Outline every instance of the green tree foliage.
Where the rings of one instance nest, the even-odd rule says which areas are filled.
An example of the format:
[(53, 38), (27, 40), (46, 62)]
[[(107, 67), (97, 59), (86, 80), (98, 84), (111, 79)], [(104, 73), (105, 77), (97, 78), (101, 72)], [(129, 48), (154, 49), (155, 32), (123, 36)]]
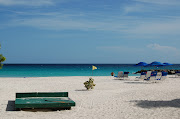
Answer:
[[(3, 66), (2, 61), (3, 63), (6, 59), (1, 53), (0, 55), (0, 68), (1, 70)], [(0, 47), (1, 49), (1, 45), (0, 43)]]

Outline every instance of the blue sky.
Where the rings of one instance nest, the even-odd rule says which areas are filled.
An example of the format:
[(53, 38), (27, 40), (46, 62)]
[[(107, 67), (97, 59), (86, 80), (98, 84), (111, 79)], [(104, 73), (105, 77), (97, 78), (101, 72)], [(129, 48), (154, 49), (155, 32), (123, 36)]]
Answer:
[(111, 0), (113, 1), (105, 0), (28, 0), (0, 0), (0, 41), (2, 48), (0, 51), (7, 59), (5, 63), (136, 63), (142, 61), (149, 63), (153, 61), (157, 61), (175, 63), (180, 63), (180, 15), (180, 0)]

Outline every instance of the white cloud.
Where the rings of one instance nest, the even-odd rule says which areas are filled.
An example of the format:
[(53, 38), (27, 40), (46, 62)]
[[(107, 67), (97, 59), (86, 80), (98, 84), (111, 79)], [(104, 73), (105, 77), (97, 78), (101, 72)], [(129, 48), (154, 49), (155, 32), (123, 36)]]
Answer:
[(0, 5), (11, 6), (15, 5), (19, 5), (34, 6), (39, 6), (50, 5), (54, 5), (54, 4), (53, 0), (0, 0)]
[(121, 52), (126, 54), (127, 53), (132, 53), (137, 52), (135, 53), (140, 52), (138, 53), (143, 52), (143, 49), (139, 48), (135, 48), (126, 46), (98, 46), (97, 48), (98, 50), (102, 50), (108, 52), (106, 51), (120, 53)]
[(117, 25), (116, 23), (112, 23), (96, 21), (87, 20), (82, 18), (75, 19), (74, 20), (72, 16), (65, 15), (57, 16), (51, 16), (50, 14), (51, 18), (48, 16), (44, 18), (40, 18), (36, 17), (29, 19), (16, 19), (8, 23), (8, 26), (26, 26), (33, 27), (41, 29), (58, 30), (63, 30), (67, 29), (74, 30), (72, 29), (83, 30), (103, 30), (107, 31), (108, 30), (112, 31), (123, 30), (124, 28), (124, 24), (117, 23), (119, 24)]
[[(122, 15), (110, 15), (107, 18), (107, 14), (103, 13), (101, 14), (88, 11), (78, 12), (69, 10), (67, 14), (67, 11), (57, 11), (51, 12), (37, 11), (33, 10), (31, 11), (12, 11), (10, 15), (8, 15), (9, 18), (9, 22), (8, 20), (3, 23), (1, 21), (0, 26), (1, 27), (6, 27), (6, 23), (8, 27), (15, 26), (21, 26), (34, 27), (39, 29), (62, 30), (66, 29), (89, 30), (95, 30), (110, 31), (117, 32), (121, 34), (126, 35), (126, 37), (132, 37), (136, 36), (136, 39), (142, 37), (147, 37), (147, 35), (153, 36), (157, 35), (161, 36), (165, 34), (175, 35), (179, 36), (180, 26), (180, 17), (176, 16), (159, 15), (153, 16), (151, 15), (143, 17), (135, 14), (134, 16), (128, 16), (124, 14)], [(0, 0), (0, 4), (13, 5), (48, 5), (54, 5), (56, 0), (4, 0)], [(125, 4), (124, 9), (126, 13), (133, 12), (138, 12), (147, 11), (148, 9), (146, 5), (136, 3), (132, 5), (126, 5)], [(151, 9), (149, 10), (156, 11), (155, 9)], [(63, 0), (59, 0), (58, 2), (61, 1), (65, 1)], [(144, 0), (137, 0), (140, 1), (146, 1)], [(11, 15), (13, 17), (9, 17)]]
[(125, 14), (133, 12), (143, 12), (147, 11), (147, 9), (144, 5), (140, 4), (134, 4), (132, 5), (128, 5), (124, 6), (124, 12)]
[[(170, 17), (170, 16), (166, 19), (165, 20), (161, 20), (161, 18), (142, 19), (135, 17), (119, 16), (109, 17), (108, 19), (104, 19), (104, 15), (97, 20), (98, 15), (91, 14), (87, 13), (81, 13), (83, 14), (77, 13), (70, 13), (68, 14), (61, 12), (16, 12), (17, 17), (15, 17), (11, 19), (6, 23), (2, 23), (1, 22), (0, 27), (5, 27), (5, 24), (10, 27), (13, 26), (21, 26), (34, 27), (40, 29), (61, 30), (67, 29), (88, 30), (95, 30), (108, 31), (119, 32), (122, 34), (129, 34), (127, 37), (136, 35), (136, 37), (140, 37), (150, 35), (160, 35), (160, 36), (165, 34), (168, 35), (168, 34), (173, 35), (179, 35), (180, 27), (180, 18), (178, 17)], [(27, 19), (26, 16), (30, 16)]]
[(143, 34), (141, 35), (148, 34), (156, 34), (160, 35), (165, 34), (179, 34), (180, 28), (180, 19), (178, 18), (174, 20), (173, 19), (165, 20), (158, 21), (160, 20), (156, 19), (158, 20), (146, 21), (145, 21), (141, 23), (139, 23), (136, 27), (135, 25), (134, 29), (129, 30), (130, 33), (137, 34)]
[(169, 46), (164, 46), (157, 44), (151, 44), (147, 45), (147, 47), (158, 52), (165, 53), (169, 55), (180, 55), (180, 50), (175, 47)]
[(5, 23), (0, 23), (0, 27), (18, 27), (16, 26), (34, 27), (39, 29), (60, 30), (89, 30), (110, 31), (111, 31), (120, 33), (125, 35), (128, 37), (132, 36), (133, 37), (135, 36), (139, 38), (141, 37), (145, 37), (146, 39), (148, 34), (149, 36), (147, 37), (153, 36), (161, 36), (165, 34), (168, 35), (178, 35), (179, 37), (180, 25), (180, 18), (175, 18), (175, 20), (168, 18), (170, 20), (167, 20), (159, 22), (159, 19), (154, 19), (151, 21), (143, 21), (143, 19), (139, 19), (135, 17), (127, 18), (129, 17), (124, 17), (120, 19), (118, 19), (118, 17), (110, 19), (110, 17), (106, 22), (106, 19), (100, 20), (93, 20), (94, 17), (97, 17), (95, 16), (91, 16), (92, 19), (88, 19), (88, 14), (83, 15), (77, 14), (68, 14), (53, 12), (51, 13), (36, 13), (32, 14), (27, 12), (27, 16), (30, 16), (30, 18), (26, 18), (22, 16), (26, 16), (26, 13), (18, 13), (18, 17), (11, 19)]
[(180, 1), (178, 0), (134, 0), (134, 1), (146, 3), (156, 4), (161, 5), (180, 5)]

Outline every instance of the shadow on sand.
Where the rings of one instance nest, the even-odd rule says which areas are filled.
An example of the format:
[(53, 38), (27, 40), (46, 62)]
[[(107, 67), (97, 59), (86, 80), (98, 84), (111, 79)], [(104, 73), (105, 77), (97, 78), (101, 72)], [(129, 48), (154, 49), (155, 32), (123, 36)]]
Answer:
[(89, 91), (91, 90), (83, 89), (78, 89), (76, 90), (74, 91)]
[(136, 105), (142, 108), (154, 108), (169, 107), (180, 108), (180, 99), (173, 99), (175, 100), (165, 101), (156, 101), (142, 100), (130, 101), (132, 102), (136, 102), (137, 104)]
[(124, 81), (126, 79), (120, 78), (116, 78), (112, 80), (123, 80)]
[(9, 100), (6, 108), (6, 111), (16, 111), (15, 106), (15, 101), (10, 100), (10, 102)]
[(180, 78), (178, 77), (168, 77), (171, 78)]
[(125, 82), (123, 83), (134, 84), (149, 84), (149, 82), (143, 82), (133, 81), (131, 82)]
[[(49, 109), (20, 109), (23, 111), (36, 112), (44, 112), (55, 111), (59, 110), (57, 111), (70, 110), (72, 109), (70, 108), (51, 108)], [(12, 100), (8, 101), (8, 102), (7, 106), (6, 111), (19, 111), (21, 110), (16, 110), (15, 105), (15, 101), (10, 101)]]

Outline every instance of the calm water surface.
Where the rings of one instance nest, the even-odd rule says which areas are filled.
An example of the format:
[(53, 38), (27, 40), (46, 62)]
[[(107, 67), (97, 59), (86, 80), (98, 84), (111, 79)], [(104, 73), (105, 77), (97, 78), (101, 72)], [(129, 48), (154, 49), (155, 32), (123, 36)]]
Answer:
[[(93, 76), (110, 76), (110, 73), (113, 72), (117, 75), (118, 71), (126, 71), (130, 72), (129, 76), (136, 75), (131, 73), (133, 73), (139, 70), (141, 70), (141, 67), (134, 66), (134, 64), (4, 64), (3, 69), (0, 70), (0, 77), (40, 77), (59, 76), (92, 76), (92, 65), (97, 66), (95, 67), (99, 68), (93, 71)], [(157, 69), (180, 69), (180, 64), (175, 64), (175, 65), (163, 67), (157, 67)], [(154, 69), (154, 67), (145, 67), (142, 69)]]

